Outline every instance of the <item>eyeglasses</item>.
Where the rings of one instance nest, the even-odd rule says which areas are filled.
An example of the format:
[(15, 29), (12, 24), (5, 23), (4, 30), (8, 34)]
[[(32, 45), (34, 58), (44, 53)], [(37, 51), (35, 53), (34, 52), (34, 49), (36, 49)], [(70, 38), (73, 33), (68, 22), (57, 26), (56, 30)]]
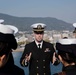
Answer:
[(45, 32), (43, 31), (34, 31), (35, 34), (43, 34)]

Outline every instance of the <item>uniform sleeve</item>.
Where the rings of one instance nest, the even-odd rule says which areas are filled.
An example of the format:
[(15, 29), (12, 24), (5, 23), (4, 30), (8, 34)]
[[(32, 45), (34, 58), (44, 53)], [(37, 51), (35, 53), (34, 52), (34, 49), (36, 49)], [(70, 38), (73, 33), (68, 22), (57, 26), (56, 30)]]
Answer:
[(53, 60), (53, 55), (55, 51), (55, 53), (56, 60), (53, 65), (57, 66), (60, 62), (58, 58), (58, 56), (54, 47), (54, 45), (52, 45), (52, 50), (53, 48), (52, 54), (51, 58), (52, 56), (51, 60), (52, 58), (51, 63)]
[(54, 46), (52, 43), (50, 47), (51, 51), (51, 63), (53, 59), (53, 55), (55, 51)]
[(28, 63), (26, 61), (27, 65), (25, 65), (25, 55), (28, 54), (28, 46), (26, 44), (22, 55), (20, 61), (21, 66), (28, 66)]

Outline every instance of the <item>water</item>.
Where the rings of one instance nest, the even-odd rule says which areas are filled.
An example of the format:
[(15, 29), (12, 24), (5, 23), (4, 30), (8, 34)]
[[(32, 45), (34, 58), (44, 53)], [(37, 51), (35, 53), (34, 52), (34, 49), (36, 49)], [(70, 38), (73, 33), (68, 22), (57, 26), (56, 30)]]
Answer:
[[(22, 54), (22, 52), (13, 52), (13, 56), (14, 58), (15, 64), (23, 69), (24, 69), (25, 75), (28, 75), (29, 73), (28, 67), (21, 67), (20, 63), (20, 59)], [(61, 71), (62, 67), (62, 66), (61, 62), (58, 66), (50, 65), (52, 74), (56, 73)]]

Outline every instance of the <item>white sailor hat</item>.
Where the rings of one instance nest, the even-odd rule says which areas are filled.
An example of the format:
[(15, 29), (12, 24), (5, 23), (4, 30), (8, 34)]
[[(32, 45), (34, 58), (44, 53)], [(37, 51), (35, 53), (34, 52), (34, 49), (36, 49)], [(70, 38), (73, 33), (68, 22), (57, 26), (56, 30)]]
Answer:
[(76, 54), (76, 39), (59, 39), (56, 44), (56, 49), (59, 51), (69, 52), (74, 54), (75, 56)]
[(73, 23), (73, 25), (76, 29), (76, 23)]
[(18, 32), (18, 28), (14, 26), (10, 25), (6, 25), (0, 24), (0, 32), (6, 34), (16, 34)]
[(75, 33), (76, 33), (76, 23), (73, 23), (73, 27), (75, 27), (74, 31), (72, 32)]
[(36, 23), (30, 26), (33, 28), (33, 31), (44, 31), (44, 29), (46, 26), (46, 24), (42, 23)]
[(0, 19), (0, 24), (4, 22), (4, 20), (2, 19)]
[(16, 49), (17, 47), (17, 42), (14, 35), (15, 34), (19, 31), (18, 30), (15, 26), (10, 25), (6, 25), (0, 24), (0, 42), (5, 42), (9, 44), (11, 49)]
[(63, 45), (65, 45), (76, 44), (76, 39), (71, 39), (65, 38), (67, 39), (59, 39), (58, 42)]

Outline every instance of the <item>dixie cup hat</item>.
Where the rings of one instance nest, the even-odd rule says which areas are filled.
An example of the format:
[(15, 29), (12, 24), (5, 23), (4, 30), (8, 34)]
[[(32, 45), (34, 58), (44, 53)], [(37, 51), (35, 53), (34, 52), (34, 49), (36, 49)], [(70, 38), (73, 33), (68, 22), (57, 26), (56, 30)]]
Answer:
[(76, 39), (69, 39), (65, 38), (67, 39), (59, 39), (56, 43), (56, 50), (61, 51), (72, 53), (76, 56)]
[(18, 32), (18, 28), (14, 26), (10, 25), (8, 25), (0, 24), (0, 42), (5, 42), (9, 44), (11, 48), (12, 49), (16, 49), (17, 47), (17, 42), (14, 35)]

